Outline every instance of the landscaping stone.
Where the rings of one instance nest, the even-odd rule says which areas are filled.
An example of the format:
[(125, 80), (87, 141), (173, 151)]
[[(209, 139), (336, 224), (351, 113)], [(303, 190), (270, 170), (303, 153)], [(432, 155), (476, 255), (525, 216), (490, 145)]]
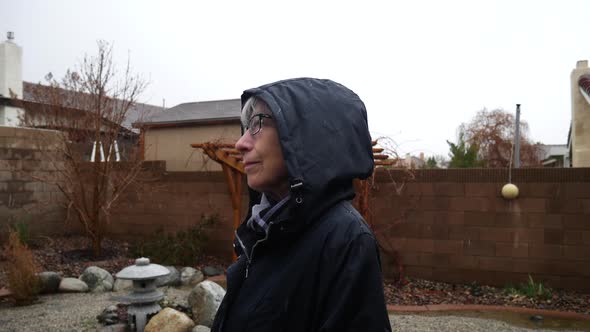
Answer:
[(202, 272), (199, 270), (195, 269), (191, 267), (184, 267), (181, 271), (181, 277), (180, 275), (181, 283), (184, 286), (188, 285), (193, 286), (199, 283), (204, 280), (204, 276)]
[(182, 332), (191, 331), (196, 324), (185, 314), (176, 310), (169, 308), (165, 308), (157, 314), (150, 319), (144, 330), (146, 332)]
[(118, 314), (118, 309), (116, 305), (111, 305), (106, 308), (97, 316), (97, 320), (102, 324), (107, 325), (113, 325), (117, 323), (118, 323), (119, 319)]
[(107, 271), (101, 268), (95, 266), (91, 266), (84, 271), (80, 277), (80, 280), (84, 281), (88, 285), (90, 292), (107, 292), (112, 291), (114, 282), (112, 275)]
[(38, 274), (40, 282), (40, 293), (45, 294), (51, 293), (55, 293), (59, 291), (59, 287), (62, 277), (56, 272), (46, 271)]
[(116, 279), (114, 283), (113, 290), (115, 292), (126, 290), (131, 290), (133, 287), (133, 282), (132, 280), (120, 279)]
[(222, 268), (218, 267), (209, 266), (205, 266), (203, 269), (203, 274), (206, 276), (214, 276), (219, 275), (224, 273), (224, 271)]
[(207, 280), (205, 280), (195, 286), (188, 296), (188, 303), (191, 308), (193, 314), (194, 320), (196, 324), (211, 327), (216, 313), (226, 292), (222, 287), (215, 283)]
[(181, 284), (180, 273), (175, 267), (171, 266), (164, 266), (171, 272), (168, 275), (159, 277), (156, 280), (156, 285), (157, 287), (168, 286), (180, 286)]
[(206, 326), (202, 325), (198, 325), (194, 327), (191, 332), (210, 332), (210, 328)]
[(59, 291), (62, 292), (87, 292), (89, 289), (88, 285), (84, 282), (83, 281), (76, 278), (63, 278), (60, 283), (59, 287)]

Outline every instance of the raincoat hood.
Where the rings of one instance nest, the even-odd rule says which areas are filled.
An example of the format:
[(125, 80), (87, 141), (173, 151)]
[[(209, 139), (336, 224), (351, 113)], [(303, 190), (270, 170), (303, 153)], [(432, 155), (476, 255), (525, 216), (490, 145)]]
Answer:
[(298, 78), (275, 82), (245, 91), (241, 98), (243, 104), (253, 95), (267, 103), (276, 121), (280, 142), (288, 173), (294, 207), (296, 211), (305, 211), (306, 220), (312, 219), (333, 204), (344, 199), (354, 198), (353, 178), (367, 178), (372, 174), (374, 166), (371, 139), (368, 128), (366, 107), (356, 94), (342, 85), (327, 79)]

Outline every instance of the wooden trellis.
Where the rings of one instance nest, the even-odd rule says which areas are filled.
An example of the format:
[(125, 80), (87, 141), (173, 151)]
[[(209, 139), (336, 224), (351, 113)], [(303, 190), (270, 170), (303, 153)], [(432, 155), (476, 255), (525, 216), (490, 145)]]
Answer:
[[(243, 175), (245, 174), (241, 153), (234, 148), (235, 144), (230, 144), (206, 142), (207, 143), (191, 144), (191, 147), (200, 149), (212, 160), (221, 165), (228, 184), (231, 197), (234, 223), (234, 229), (238, 228), (241, 222), (240, 207), (241, 209), (242, 199), (241, 191)], [(369, 206), (369, 190), (370, 188), (368, 180), (363, 180), (358, 182), (358, 203), (359, 211), (364, 218), (370, 223)], [(375, 166), (386, 166), (394, 164), (394, 160), (390, 159), (388, 155), (382, 153), (384, 149), (374, 147), (378, 141), (372, 141)], [(236, 258), (234, 253), (234, 259)]]

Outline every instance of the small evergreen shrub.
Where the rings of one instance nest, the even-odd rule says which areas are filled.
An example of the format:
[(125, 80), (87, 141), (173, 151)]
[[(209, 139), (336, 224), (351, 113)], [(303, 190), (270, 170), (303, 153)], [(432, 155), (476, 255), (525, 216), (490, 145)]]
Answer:
[(31, 304), (36, 299), (40, 289), (40, 282), (37, 275), (39, 268), (29, 248), (20, 240), (18, 232), (14, 231), (13, 229), (9, 229), (8, 236), (8, 241), (4, 248), (4, 254), (8, 261), (7, 274), (9, 287), (12, 293), (13, 298), (17, 305), (24, 305)]
[(163, 230), (159, 230), (153, 235), (144, 241), (136, 242), (133, 247), (132, 252), (135, 257), (149, 257), (151, 262), (164, 265), (187, 266), (193, 266), (201, 255), (208, 240), (208, 230), (219, 221), (219, 216), (215, 213), (214, 215), (201, 217), (201, 222), (185, 230), (182, 230), (175, 233), (164, 234)]

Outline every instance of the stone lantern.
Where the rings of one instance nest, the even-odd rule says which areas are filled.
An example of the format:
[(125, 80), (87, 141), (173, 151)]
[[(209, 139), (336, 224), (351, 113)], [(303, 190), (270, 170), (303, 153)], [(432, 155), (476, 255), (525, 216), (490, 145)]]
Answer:
[(150, 264), (150, 260), (144, 257), (136, 259), (135, 265), (126, 267), (116, 274), (116, 277), (120, 279), (132, 280), (133, 284), (133, 290), (126, 296), (117, 297), (117, 300), (128, 303), (128, 321), (134, 331), (143, 332), (147, 321), (147, 316), (159, 312), (161, 309), (157, 302), (163, 298), (164, 294), (156, 288), (156, 278), (167, 275), (171, 272), (163, 266), (156, 264)]

